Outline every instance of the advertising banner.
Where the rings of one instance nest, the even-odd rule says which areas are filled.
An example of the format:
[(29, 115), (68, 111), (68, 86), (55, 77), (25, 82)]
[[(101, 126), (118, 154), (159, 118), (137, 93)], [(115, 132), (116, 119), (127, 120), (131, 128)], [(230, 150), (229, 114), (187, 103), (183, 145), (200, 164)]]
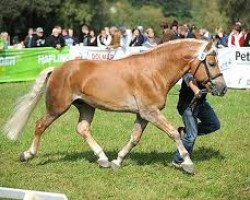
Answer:
[(65, 47), (60, 50), (53, 48), (47, 47), (45, 48), (36, 48), (14, 49), (9, 49), (0, 51), (0, 82), (6, 82), (21, 81), (34, 80), (41, 71), (46, 68), (52, 66), (58, 66), (65, 61), (69, 60), (69, 47)]
[(223, 74), (228, 87), (232, 88), (245, 89), (250, 89), (250, 48), (246, 47), (235, 48), (231, 47), (233, 48), (227, 48), (219, 49), (218, 53), (218, 57), (219, 65)]

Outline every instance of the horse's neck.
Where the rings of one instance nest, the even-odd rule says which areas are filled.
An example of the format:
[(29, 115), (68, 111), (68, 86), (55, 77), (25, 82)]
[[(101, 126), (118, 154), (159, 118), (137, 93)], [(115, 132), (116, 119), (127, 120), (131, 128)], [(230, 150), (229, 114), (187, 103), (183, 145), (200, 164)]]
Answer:
[(189, 62), (192, 56), (191, 51), (186, 48), (178, 49), (173, 45), (169, 47), (167, 46), (160, 49), (159, 49), (157, 53), (159, 57), (159, 64), (155, 66), (160, 72), (160, 74), (166, 78), (167, 82), (167, 83), (171, 88), (189, 69)]

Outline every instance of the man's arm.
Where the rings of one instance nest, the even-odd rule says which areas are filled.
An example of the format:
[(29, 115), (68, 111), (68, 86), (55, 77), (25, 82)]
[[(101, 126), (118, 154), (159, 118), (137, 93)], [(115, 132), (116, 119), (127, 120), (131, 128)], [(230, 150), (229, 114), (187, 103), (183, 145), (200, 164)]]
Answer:
[(187, 86), (191, 88), (191, 89), (194, 93), (197, 98), (200, 98), (202, 94), (200, 89), (198, 87), (195, 80), (194, 79), (193, 75), (190, 73), (188, 73), (183, 76), (183, 80), (187, 85)]

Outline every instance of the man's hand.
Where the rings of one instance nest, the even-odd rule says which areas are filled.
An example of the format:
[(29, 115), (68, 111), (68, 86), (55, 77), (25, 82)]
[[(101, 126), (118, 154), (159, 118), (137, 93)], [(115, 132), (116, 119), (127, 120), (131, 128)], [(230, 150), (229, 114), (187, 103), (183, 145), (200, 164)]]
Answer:
[(195, 96), (197, 99), (201, 98), (202, 95), (202, 91), (200, 89), (196, 94), (195, 92)]
[(194, 93), (196, 98), (200, 98), (202, 94), (202, 92), (198, 87), (193, 81), (190, 81), (189, 84), (190, 89), (191, 88)]

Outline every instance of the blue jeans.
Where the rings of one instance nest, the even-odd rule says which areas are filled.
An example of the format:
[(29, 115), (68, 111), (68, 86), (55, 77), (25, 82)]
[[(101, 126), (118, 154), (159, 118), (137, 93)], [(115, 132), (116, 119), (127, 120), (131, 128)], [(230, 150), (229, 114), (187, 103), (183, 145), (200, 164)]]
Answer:
[[(184, 112), (182, 116), (182, 119), (184, 123), (185, 127), (185, 132), (184, 137), (182, 140), (183, 144), (188, 152), (190, 156), (191, 156), (196, 138), (198, 136), (207, 134), (215, 131), (219, 129), (220, 127), (220, 123), (214, 111), (210, 105), (206, 102), (196, 106), (193, 112), (192, 112), (191, 108), (188, 107)], [(174, 157), (174, 162), (179, 163), (183, 162), (183, 161), (177, 149), (177, 151)], [(199, 123), (198, 121), (199, 118)]]

